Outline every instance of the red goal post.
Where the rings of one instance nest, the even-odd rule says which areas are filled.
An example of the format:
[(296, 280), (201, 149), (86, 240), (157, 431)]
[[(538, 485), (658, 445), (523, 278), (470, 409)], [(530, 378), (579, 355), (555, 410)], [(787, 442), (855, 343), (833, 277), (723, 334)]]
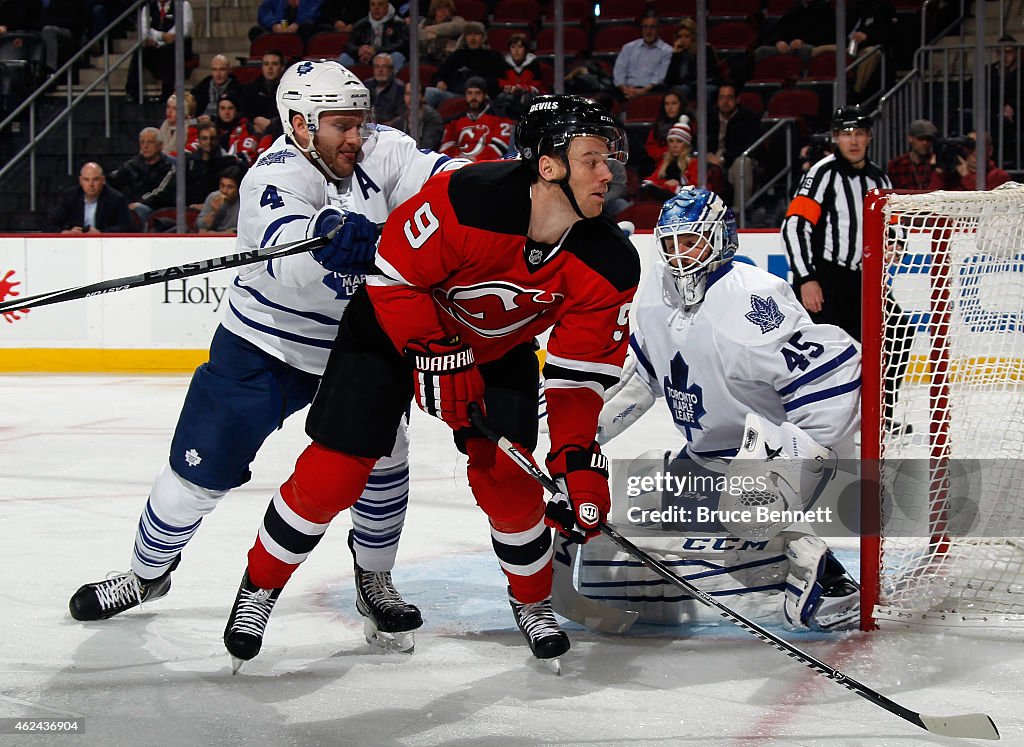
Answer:
[(1024, 186), (1011, 184), (990, 192), (873, 192), (865, 199), (862, 314), (862, 432), (861, 545), (862, 629), (870, 629), (883, 622), (919, 627), (1024, 630), (1024, 409)]

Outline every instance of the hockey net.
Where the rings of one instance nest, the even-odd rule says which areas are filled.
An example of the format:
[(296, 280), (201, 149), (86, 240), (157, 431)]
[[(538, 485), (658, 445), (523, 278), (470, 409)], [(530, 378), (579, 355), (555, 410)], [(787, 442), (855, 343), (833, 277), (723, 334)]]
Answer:
[(863, 330), (862, 513), (862, 628), (886, 623), (1024, 632), (1024, 203), (1024, 185), (1010, 184), (994, 191), (872, 194), (865, 203)]

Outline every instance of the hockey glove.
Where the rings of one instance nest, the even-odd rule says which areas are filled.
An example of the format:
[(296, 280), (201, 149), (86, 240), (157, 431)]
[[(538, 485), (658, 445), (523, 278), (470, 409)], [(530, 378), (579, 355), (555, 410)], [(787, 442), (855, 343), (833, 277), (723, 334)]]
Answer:
[(576, 445), (567, 445), (547, 456), (546, 463), (553, 477), (563, 489), (563, 493), (555, 494), (548, 502), (545, 514), (545, 523), (556, 529), (572, 541), (582, 543), (599, 534), (598, 525), (606, 519), (610, 506), (608, 460), (601, 452), (598, 444), (594, 442), (587, 447)]
[(429, 342), (410, 341), (404, 351), (414, 369), (414, 389), (417, 405), (426, 413), (442, 420), (454, 429), (471, 426), (467, 407), (473, 402), (482, 405), (485, 386), (483, 379), (476, 365), (472, 349), (455, 336), (448, 339)]
[(337, 231), (326, 245), (311, 252), (312, 256), (326, 269), (343, 274), (356, 274), (368, 271), (374, 263), (376, 252), (377, 228), (374, 223), (359, 213), (345, 211), (329, 206), (323, 208), (314, 215), (307, 231), (308, 237), (326, 236), (338, 226)]

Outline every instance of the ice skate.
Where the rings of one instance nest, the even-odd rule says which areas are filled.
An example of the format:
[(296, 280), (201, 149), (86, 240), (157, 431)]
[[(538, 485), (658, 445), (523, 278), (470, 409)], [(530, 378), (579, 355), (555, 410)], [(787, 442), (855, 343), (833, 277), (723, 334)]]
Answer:
[(404, 601), (393, 585), (390, 571), (369, 571), (362, 569), (355, 560), (353, 532), (349, 532), (348, 546), (353, 553), (357, 609), (364, 617), (364, 633), (367, 643), (391, 651), (410, 653), (414, 652), (415, 640), (414, 630), (422, 626), (422, 617), (417, 607)]
[(253, 658), (259, 653), (268, 620), (282, 589), (263, 589), (251, 583), (247, 570), (242, 579), (224, 634), (224, 643), (232, 659), (232, 674), (237, 674), (243, 663)]
[(165, 573), (155, 579), (147, 580), (141, 579), (132, 571), (111, 573), (104, 581), (86, 584), (80, 587), (69, 601), (70, 614), (77, 621), (95, 621), (109, 618), (147, 602), (161, 598), (168, 593), (171, 583), (170, 573), (176, 569), (180, 561), (180, 554)]
[(570, 649), (570, 642), (567, 635), (561, 629), (553, 613), (550, 596), (536, 603), (523, 604), (516, 600), (509, 588), (509, 600), (517, 624), (530, 646), (535, 657), (545, 663), (550, 670), (558, 676), (561, 672), (560, 657)]

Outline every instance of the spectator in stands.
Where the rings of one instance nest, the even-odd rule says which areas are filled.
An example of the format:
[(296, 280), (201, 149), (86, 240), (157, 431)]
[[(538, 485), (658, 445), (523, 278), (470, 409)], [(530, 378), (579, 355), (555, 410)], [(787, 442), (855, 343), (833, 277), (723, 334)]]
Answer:
[(935, 168), (933, 150), (938, 128), (928, 119), (918, 119), (910, 123), (907, 140), (909, 147), (908, 151), (888, 162), (887, 173), (894, 188), (929, 190)]
[(393, 120), (387, 123), (388, 125), (413, 136), (420, 148), (439, 150), (443, 139), (445, 125), (440, 114), (432, 107), (426, 103), (422, 82), (420, 88), (418, 134), (414, 135), (410, 130), (410, 121), (409, 112), (411, 105), (411, 85), (406, 85), (404, 91), (404, 105), (401, 113)]
[(229, 146), (231, 136), (236, 127), (244, 121), (247, 129), (249, 128), (248, 120), (242, 117), (239, 110), (237, 97), (231, 94), (223, 94), (218, 104), (218, 113), (213, 123), (216, 127), (218, 142), (221, 148), (226, 152)]
[(212, 57), (210, 65), (211, 73), (200, 81), (191, 91), (196, 103), (197, 118), (201, 121), (211, 122), (217, 117), (218, 103), (223, 94), (236, 94), (240, 92), (241, 86), (234, 74), (230, 72), (230, 64), (228, 58), (221, 53)]
[(258, 25), (252, 27), (248, 34), (250, 42), (267, 33), (291, 33), (298, 34), (304, 43), (316, 32), (320, 19), (322, 0), (261, 0), (258, 10)]
[(653, 163), (658, 165), (668, 148), (667, 136), (669, 131), (678, 121), (680, 116), (684, 113), (685, 101), (681, 91), (673, 89), (663, 94), (661, 106), (644, 144), (645, 150)]
[(341, 64), (348, 67), (357, 63), (370, 64), (374, 56), (380, 53), (390, 53), (396, 73), (405, 65), (409, 52), (409, 32), (405, 21), (397, 16), (395, 9), (387, 0), (369, 0), (369, 14), (355, 23), (343, 53), (338, 57)]
[(210, 193), (205, 200), (196, 223), (196, 228), (199, 233), (234, 233), (237, 227), (239, 208), (239, 187), (243, 174), (240, 168), (233, 166), (220, 172), (218, 189)]
[(446, 127), (441, 148), (442, 153), (455, 157), (462, 157), (474, 161), (497, 160), (503, 158), (509, 149), (515, 124), (513, 120), (499, 116), (490, 111), (490, 102), (487, 92), (487, 82), (483, 77), (475, 76), (467, 81), (464, 94), (467, 105), (467, 110), (464, 115), (449, 122)]
[(230, 167), (239, 167), (243, 164), (238, 158), (225, 152), (221, 147), (217, 132), (217, 127), (212, 123), (198, 124), (197, 149), (188, 155), (186, 163), (186, 201), (189, 206), (200, 209), (207, 196), (218, 188), (220, 173)]
[[(93, 0), (89, 5), (89, 27), (88, 38), (94, 38), (128, 7), (128, 0)], [(97, 56), (102, 53), (102, 44), (95, 44), (90, 53)]]
[(49, 215), (49, 230), (69, 234), (125, 233), (134, 231), (135, 224), (125, 196), (117, 190), (107, 185), (102, 167), (93, 161), (82, 165), (79, 177), (79, 185), (64, 192), (61, 198)]
[(459, 40), (463, 33), (466, 20), (456, 13), (456, 7), (453, 0), (431, 0), (428, 12), (421, 20), (419, 26), (420, 49), (423, 60), (439, 64), (452, 52), (457, 48)]
[(38, 10), (30, 11), (34, 14), (38, 12), (38, 22), (46, 49), (46, 65), (51, 70), (56, 70), (68, 60), (82, 45), (86, 38), (89, 10), (81, 0), (26, 0), (28, 7), (37, 6)]
[(356, 21), (365, 16), (368, 10), (368, 0), (324, 0), (321, 9), (319, 30), (326, 31), (350, 33)]
[(475, 77), (483, 77), (487, 84), (486, 92), (490, 96), (497, 96), (499, 91), (498, 82), (505, 72), (505, 62), (501, 53), (486, 46), (486, 32), (483, 24), (473, 21), (465, 23), (462, 45), (449, 55), (435, 74), (433, 81), (433, 89), (427, 88), (428, 103), (436, 107), (441, 101), (465, 93), (468, 79)]
[[(173, 94), (167, 98), (165, 109), (165, 118), (159, 129), (161, 139), (168, 149), (167, 154), (173, 157), (176, 153), (176, 136), (177, 110), (176, 95)], [(185, 107), (184, 120), (186, 129), (185, 144), (185, 150), (190, 153), (196, 149), (198, 134), (196, 127), (197, 121), (195, 117), (196, 102), (191, 93), (185, 92)]]
[(111, 184), (122, 192), (129, 201), (129, 208), (134, 211), (144, 226), (151, 212), (159, 208), (172, 206), (174, 202), (176, 169), (173, 161), (162, 151), (163, 145), (158, 128), (146, 127), (139, 132), (139, 153), (123, 163), (119, 168), (110, 174), (109, 180)]
[(1002, 165), (1006, 168), (1018, 170), (1024, 166), (1018, 158), (1018, 149), (1021, 139), (1020, 107), (1024, 102), (1024, 89), (1021, 84), (1020, 69), (1021, 48), (1017, 46), (1015, 37), (1009, 34), (1005, 34), (998, 39), (998, 43), (1006, 45), (1001, 49), (1001, 59), (989, 65), (988, 76), (990, 83), (991, 106), (994, 107), (993, 130), (997, 137), (1001, 151)]
[(242, 88), (240, 101), (238, 102), (239, 114), (250, 121), (254, 134), (261, 136), (268, 135), (276, 138), (283, 132), (276, 104), (276, 91), (285, 67), (284, 55), (278, 50), (269, 50), (263, 54), (261, 64), (261, 76)]
[(712, 115), (707, 128), (707, 163), (720, 167), (726, 175), (728, 186), (725, 196), (735, 210), (739, 207), (741, 166), (743, 170), (743, 203), (748, 204), (753, 190), (755, 162), (751, 157), (740, 161), (737, 157), (755, 142), (761, 135), (761, 117), (752, 110), (738, 104), (737, 89), (734, 84), (726, 82), (719, 87), (716, 100), (717, 116)]
[[(935, 169), (929, 187), (934, 190), (963, 191), (972, 191), (977, 189), (977, 169), (975, 149), (977, 133), (969, 132), (965, 141), (965, 146), (954, 153), (950, 153), (955, 147), (949, 144), (937, 152)], [(991, 138), (986, 132), (985, 142), (987, 165), (984, 182), (984, 190), (991, 190), (1010, 180), (1008, 173), (997, 166), (992, 159), (993, 147)]]
[(364, 82), (369, 91), (377, 122), (385, 122), (396, 118), (401, 112), (404, 107), (404, 95), (405, 84), (395, 77), (395, 70), (391, 55), (384, 53), (380, 53), (373, 58), (373, 76)]
[(601, 94), (618, 94), (614, 81), (609, 71), (599, 62), (590, 57), (585, 50), (578, 50), (571, 61), (566, 65), (565, 86), (565, 92), (589, 97)]
[(647, 93), (664, 82), (673, 53), (673, 48), (660, 38), (660, 21), (655, 11), (646, 11), (641, 23), (641, 37), (624, 45), (614, 64), (613, 75), (615, 85), (625, 99), (630, 99)]
[(835, 53), (835, 11), (828, 0), (796, 0), (794, 6), (782, 16), (774, 26), (766, 26), (761, 35), (760, 44), (754, 51), (755, 61), (776, 54), (795, 54), (800, 57), (805, 66), (813, 55), (829, 52)]
[[(665, 86), (669, 88), (680, 88), (684, 102), (688, 102), (697, 93), (697, 32), (696, 23), (690, 18), (684, 18), (677, 29), (672, 54), (664, 81)], [(705, 51), (707, 86), (706, 91), (710, 99), (715, 93), (720, 82), (719, 63), (717, 55), (710, 44), (705, 44)]]
[[(144, 41), (142, 52), (142, 67), (153, 73), (162, 85), (161, 99), (165, 99), (174, 92), (175, 78), (175, 40), (179, 30), (183, 33), (186, 58), (192, 55), (191, 49), (193, 22), (193, 15), (190, 3), (184, 0), (182, 19), (175, 19), (175, 0), (150, 0), (142, 9), (139, 32)], [(140, 86), (140, 73), (137, 55), (132, 55), (126, 86), (127, 97), (132, 101), (137, 97)]]
[(894, 37), (897, 21), (895, 10), (891, 0), (857, 0), (847, 7), (848, 53), (856, 57), (855, 79), (850, 98), (860, 100), (864, 98), (871, 78), (879, 67), (882, 56), (887, 54)]
[(524, 114), (530, 98), (540, 93), (546, 93), (547, 89), (542, 81), (542, 70), (537, 56), (528, 51), (529, 38), (525, 35), (517, 33), (510, 36), (507, 43), (508, 51), (505, 56), (505, 72), (498, 82), (500, 92), (495, 101), (495, 107), (510, 117), (517, 119)]
[(670, 129), (667, 136), (668, 147), (654, 172), (642, 182), (644, 191), (662, 201), (668, 199), (675, 194), (680, 186), (697, 184), (698, 164), (691, 152), (692, 134), (689, 117), (683, 114)]

